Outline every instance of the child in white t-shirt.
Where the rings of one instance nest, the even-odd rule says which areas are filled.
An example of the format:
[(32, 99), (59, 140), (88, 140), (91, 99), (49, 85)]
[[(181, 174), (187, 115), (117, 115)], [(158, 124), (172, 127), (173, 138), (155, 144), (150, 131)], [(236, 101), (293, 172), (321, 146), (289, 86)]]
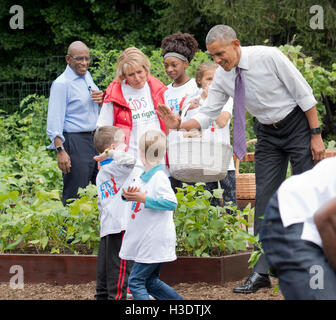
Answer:
[(127, 284), (131, 266), (131, 262), (119, 258), (119, 253), (122, 241), (127, 224), (130, 205), (122, 200), (120, 190), (135, 166), (136, 159), (132, 153), (126, 152), (125, 136), (123, 130), (117, 127), (111, 126), (102, 126), (96, 130), (94, 137), (94, 144), (97, 151), (102, 153), (98, 156), (94, 157), (95, 161), (99, 161), (100, 167), (96, 179), (100, 225), (100, 241), (97, 260), (97, 276), (96, 293), (95, 298), (98, 300), (110, 299), (108, 300), (117, 300), (126, 299), (127, 295)]
[(132, 209), (129, 215), (129, 220), (119, 255), (121, 259), (132, 260), (134, 261), (128, 284), (131, 292), (135, 300), (149, 300), (151, 296), (158, 300), (179, 300), (183, 299), (175, 290), (163, 282), (159, 278), (160, 270), (164, 262), (176, 260), (176, 255), (175, 251), (176, 243), (176, 236), (175, 227), (173, 219), (173, 212), (177, 206), (177, 201), (167, 176), (163, 171), (163, 167), (160, 163), (166, 151), (166, 137), (161, 131), (151, 130), (143, 134), (139, 142), (140, 156), (145, 168), (144, 172), (134, 178), (127, 190), (123, 189), (123, 197), (132, 203)]
[[(168, 36), (162, 40), (161, 46), (165, 70), (167, 74), (173, 82), (168, 85), (168, 89), (165, 91), (164, 96), (165, 104), (176, 114), (181, 111), (186, 101), (201, 94), (201, 89), (198, 87), (194, 78), (190, 78), (186, 73), (186, 69), (193, 58), (198, 48), (198, 44), (194, 37), (191, 34), (179, 32)], [(172, 177), (170, 177), (173, 189), (177, 187), (182, 187), (182, 182)]]
[[(202, 132), (203, 139), (222, 141), (230, 144), (230, 119), (232, 115), (233, 102), (232, 98), (229, 98), (228, 102), (224, 105), (221, 113), (215, 121), (211, 123), (210, 127), (206, 130)], [(201, 95), (186, 102), (186, 108), (190, 104), (196, 105), (197, 103), (201, 108), (206, 106), (206, 100), (209, 86), (210, 86), (214, 76), (214, 74), (218, 66), (217, 64), (210, 62), (205, 62), (200, 64), (196, 71), (196, 80), (198, 87), (202, 89)], [(223, 199), (225, 204), (237, 205), (236, 194), (236, 187), (235, 170), (233, 160), (233, 158), (231, 158), (226, 177), (218, 182), (223, 190)], [(219, 187), (217, 182), (208, 182), (206, 185), (206, 189), (211, 192)], [(197, 112), (197, 108), (193, 108), (192, 110), (188, 111), (184, 121), (188, 120)], [(220, 205), (219, 199), (213, 197), (211, 205)]]

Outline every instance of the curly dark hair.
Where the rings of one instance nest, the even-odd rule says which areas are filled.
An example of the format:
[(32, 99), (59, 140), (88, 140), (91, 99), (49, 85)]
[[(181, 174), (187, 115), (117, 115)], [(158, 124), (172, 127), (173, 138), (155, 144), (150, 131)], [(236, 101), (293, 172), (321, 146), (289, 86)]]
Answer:
[(173, 52), (175, 52), (180, 54), (186, 57), (189, 62), (192, 60), (195, 54), (198, 50), (198, 43), (194, 37), (190, 34), (189, 33), (185, 33), (177, 32), (164, 38), (161, 43), (162, 53), (163, 57), (166, 53)]

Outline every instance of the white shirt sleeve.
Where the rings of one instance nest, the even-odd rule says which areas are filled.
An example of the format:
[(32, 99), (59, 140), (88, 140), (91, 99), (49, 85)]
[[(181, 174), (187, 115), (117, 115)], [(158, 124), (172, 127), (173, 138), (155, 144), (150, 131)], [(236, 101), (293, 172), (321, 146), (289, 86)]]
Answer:
[(304, 112), (310, 109), (315, 106), (317, 102), (313, 94), (312, 89), (305, 79), (299, 71), (289, 59), (277, 48), (273, 48), (272, 55), (269, 55), (270, 60), (269, 58), (265, 63), (269, 64), (269, 67), (274, 70), (276, 74), (291, 94), (297, 103)]
[(233, 105), (233, 99), (230, 97), (227, 102), (223, 107), (222, 111), (221, 112), (227, 111), (225, 112), (228, 112), (232, 117)]
[(219, 115), (222, 111), (223, 105), (226, 104), (230, 96), (226, 95), (223, 91), (221, 81), (220, 73), (218, 72), (220, 68), (217, 68), (216, 73), (215, 71), (214, 79), (208, 90), (208, 96), (205, 102), (201, 108), (199, 108), (199, 112), (191, 118), (197, 121), (200, 125), (202, 130), (207, 129), (212, 121), (216, 120)]
[(177, 203), (177, 200), (174, 192), (172, 188), (171, 189), (171, 184), (168, 177), (167, 177), (163, 171), (158, 173), (153, 177), (155, 179), (154, 183), (155, 187), (152, 194), (147, 194), (150, 196), (156, 199), (164, 199), (172, 202)]
[(97, 127), (101, 127), (107, 125), (113, 125), (114, 121), (113, 105), (112, 102), (107, 102), (109, 103), (103, 103), (99, 116), (97, 122)]

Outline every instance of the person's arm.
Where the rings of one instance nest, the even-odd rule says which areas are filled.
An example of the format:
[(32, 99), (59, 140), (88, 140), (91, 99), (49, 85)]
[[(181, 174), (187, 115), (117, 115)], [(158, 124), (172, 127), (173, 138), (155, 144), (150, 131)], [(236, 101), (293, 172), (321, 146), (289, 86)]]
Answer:
[[(311, 129), (318, 128), (319, 126), (316, 107), (317, 102), (313, 94), (312, 89), (300, 72), (288, 58), (277, 48), (273, 48), (272, 53), (265, 62), (269, 64), (270, 68), (275, 71), (275, 73), (295, 100), (298, 105), (305, 113)], [(312, 134), (311, 147), (312, 156), (315, 162), (317, 162), (323, 159), (325, 154), (325, 148), (320, 134)]]
[(227, 102), (224, 106), (221, 113), (216, 120), (216, 124), (221, 128), (224, 128), (232, 117), (233, 103), (233, 99), (230, 97)]
[(225, 111), (223, 111), (218, 117), (216, 120), (216, 124), (221, 128), (224, 128), (227, 124), (231, 117), (231, 114), (229, 112)]
[[(58, 166), (61, 171), (65, 174), (70, 173), (71, 164), (71, 160), (70, 157), (67, 152), (64, 149), (58, 152), (57, 151), (57, 156)], [(63, 142), (61, 138), (57, 136), (54, 140), (54, 144), (56, 149), (63, 146)]]
[[(324, 159), (325, 155), (325, 147), (322, 138), (321, 134), (311, 134), (311, 150), (313, 159), (316, 163), (317, 162), (321, 160)], [(305, 112), (309, 125), (311, 129), (320, 127), (319, 126), (319, 125), (317, 113), (316, 106), (312, 107), (312, 108)]]
[(63, 133), (67, 102), (67, 90), (66, 83), (54, 82), (51, 87), (48, 105), (47, 120), (47, 134), (51, 140), (51, 144), (48, 148), (55, 149), (54, 141), (57, 136), (62, 140), (62, 145), (64, 142), (64, 138)]
[(189, 120), (181, 124), (181, 119), (179, 115), (175, 115), (167, 106), (163, 105), (158, 105), (158, 115), (162, 118), (166, 125), (169, 129), (176, 129), (178, 130), (183, 129), (189, 131), (193, 129), (207, 129), (212, 121), (213, 121), (218, 117), (221, 112), (223, 107), (228, 101), (229, 97), (222, 89), (220, 76), (217, 76), (217, 70), (215, 74), (215, 77), (209, 89), (208, 96), (206, 102), (203, 106), (199, 108), (199, 112), (195, 115)]
[(107, 102), (109, 103), (103, 103), (103, 104), (100, 111), (97, 122), (97, 127), (101, 127), (107, 125), (113, 126), (114, 122), (114, 116), (113, 107), (113, 103), (111, 102)]
[(128, 166), (126, 167), (132, 168), (134, 167), (136, 163), (136, 159), (132, 153), (121, 150), (106, 149), (104, 152), (99, 155), (95, 156), (94, 159), (98, 162), (100, 162), (106, 159), (111, 159), (111, 158), (117, 163), (121, 165)]
[(171, 201), (163, 198), (155, 198), (147, 196), (145, 202), (145, 208), (148, 208), (156, 210), (167, 211), (174, 211), (177, 207), (177, 203)]
[(332, 267), (336, 272), (336, 197), (330, 201), (323, 207), (316, 212), (314, 216), (314, 221), (318, 230), (322, 240), (323, 250), (328, 261)]
[[(50, 90), (50, 94), (48, 107), (47, 122), (47, 133), (51, 141), (51, 145), (48, 147), (53, 149), (58, 147), (62, 147), (65, 140), (63, 134), (64, 123), (66, 110), (67, 100), (67, 89), (65, 83), (54, 82)], [(62, 150), (57, 153), (58, 168), (65, 174), (70, 172), (71, 162), (69, 156), (65, 150)]]

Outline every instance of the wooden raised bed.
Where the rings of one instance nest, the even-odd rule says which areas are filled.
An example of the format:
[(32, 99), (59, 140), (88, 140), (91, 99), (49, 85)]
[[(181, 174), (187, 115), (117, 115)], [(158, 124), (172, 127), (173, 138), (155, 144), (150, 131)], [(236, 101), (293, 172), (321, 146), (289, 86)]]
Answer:
[[(85, 283), (96, 280), (96, 255), (75, 255), (23, 254), (0, 254), (0, 282), (8, 282), (15, 274), (10, 273), (10, 268), (14, 265), (18, 265), (23, 268), (24, 276), (24, 283), (46, 283), (59, 285)], [(203, 282), (222, 285), (228, 281), (234, 281), (242, 279), (249, 274), (248, 265), (248, 260), (251, 253), (244, 253), (220, 257), (203, 258), (193, 257), (180, 257), (175, 261), (164, 264), (161, 273), (161, 279), (169, 284)]]

